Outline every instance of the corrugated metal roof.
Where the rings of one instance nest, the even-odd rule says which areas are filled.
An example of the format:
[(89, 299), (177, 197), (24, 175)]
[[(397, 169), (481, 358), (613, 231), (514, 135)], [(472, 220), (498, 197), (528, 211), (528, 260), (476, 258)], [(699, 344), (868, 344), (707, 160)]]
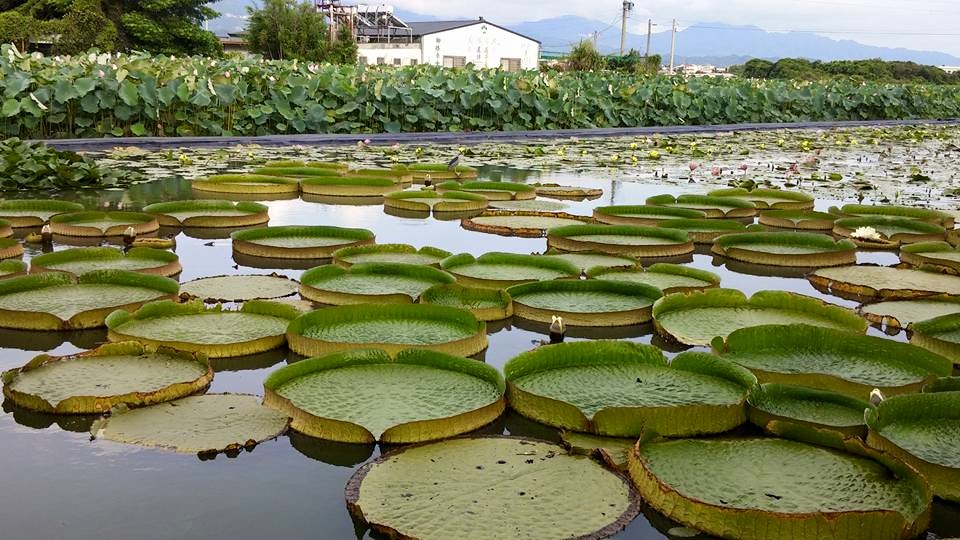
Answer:
[(455, 29), (472, 25), (482, 21), (474, 19), (471, 20), (439, 21), (407, 22), (406, 25), (412, 29), (415, 36), (420, 36)]

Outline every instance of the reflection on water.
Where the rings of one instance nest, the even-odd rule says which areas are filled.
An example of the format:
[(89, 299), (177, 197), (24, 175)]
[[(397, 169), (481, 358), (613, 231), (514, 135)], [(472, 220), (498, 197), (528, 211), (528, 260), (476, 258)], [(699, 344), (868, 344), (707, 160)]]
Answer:
[(29, 411), (16, 406), (8, 400), (4, 400), (2, 407), (4, 412), (12, 415), (15, 422), (19, 425), (39, 430), (45, 430), (56, 424), (61, 430), (77, 433), (89, 433), (92, 424), (100, 415), (58, 415)]

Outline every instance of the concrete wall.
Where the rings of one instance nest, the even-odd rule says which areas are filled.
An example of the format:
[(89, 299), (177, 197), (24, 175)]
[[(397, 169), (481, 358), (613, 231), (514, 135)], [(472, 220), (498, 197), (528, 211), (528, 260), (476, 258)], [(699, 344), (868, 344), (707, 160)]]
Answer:
[(478, 67), (489, 68), (501, 67), (501, 60), (505, 58), (520, 59), (520, 69), (537, 69), (539, 65), (539, 44), (535, 41), (480, 21), (476, 24), (469, 26), (428, 35), (423, 37), (423, 62), (443, 66), (444, 57), (464, 57), (467, 63), (471, 63)]
[(358, 43), (358, 57), (362, 59), (365, 58), (368, 65), (374, 65), (378, 63), (378, 58), (383, 58), (386, 65), (397, 65), (395, 61), (400, 60), (400, 65), (406, 66), (423, 63), (421, 45), (418, 43), (407, 44), (379, 43)]

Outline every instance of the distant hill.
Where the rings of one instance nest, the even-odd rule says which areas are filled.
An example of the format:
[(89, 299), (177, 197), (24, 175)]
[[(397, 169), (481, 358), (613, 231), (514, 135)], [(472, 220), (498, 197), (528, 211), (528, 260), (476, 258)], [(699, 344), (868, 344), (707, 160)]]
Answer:
[[(931, 65), (960, 65), (960, 58), (944, 53), (865, 45), (851, 40), (837, 40), (810, 33), (773, 33), (754, 26), (736, 26), (719, 23), (702, 23), (677, 32), (677, 61), (724, 66), (741, 63), (753, 57), (772, 59), (799, 57), (817, 60), (841, 60), (878, 58), (886, 60), (904, 60)], [(593, 31), (606, 29), (600, 35), (598, 42), (599, 48), (606, 53), (619, 50), (619, 27), (611, 27), (602, 22), (574, 16), (564, 16), (544, 20), (508, 25), (511, 29), (541, 41), (546, 51), (566, 51), (575, 43), (588, 37)], [(240, 30), (245, 26), (246, 6), (254, 4), (253, 0), (222, 0), (212, 4), (223, 16), (210, 23), (210, 29), (220, 35)], [(657, 32), (652, 36), (652, 52), (667, 57), (670, 49), (670, 32)], [(645, 51), (646, 35), (628, 34), (628, 48)], [(403, 20), (412, 21), (432, 20), (436, 18), (397, 9), (396, 14)], [(465, 13), (462, 19), (473, 18), (481, 13)]]

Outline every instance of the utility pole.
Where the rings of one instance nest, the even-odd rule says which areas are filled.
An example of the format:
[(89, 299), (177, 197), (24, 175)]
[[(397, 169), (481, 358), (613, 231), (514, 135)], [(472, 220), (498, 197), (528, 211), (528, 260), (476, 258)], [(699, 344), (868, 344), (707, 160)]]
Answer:
[(652, 24), (652, 19), (648, 19), (648, 27), (646, 45), (646, 49), (645, 56), (648, 57), (650, 56), (651, 48), (651, 41), (653, 22)]
[(630, 13), (635, 5), (630, 0), (624, 0), (622, 10), (622, 22), (620, 48), (620, 56), (624, 56), (626, 51), (627, 23)]
[(675, 50), (676, 42), (677, 24), (677, 20), (673, 18), (672, 25), (671, 48), (670, 53), (669, 72), (672, 76), (674, 74), (675, 62)]

